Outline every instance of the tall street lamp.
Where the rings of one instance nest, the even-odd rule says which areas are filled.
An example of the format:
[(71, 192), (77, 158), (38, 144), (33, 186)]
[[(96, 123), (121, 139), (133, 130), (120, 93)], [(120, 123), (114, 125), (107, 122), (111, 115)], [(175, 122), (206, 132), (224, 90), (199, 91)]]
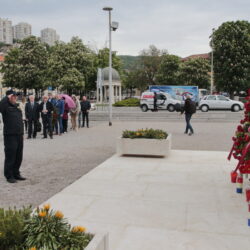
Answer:
[(211, 49), (212, 47), (211, 56), (211, 83), (210, 90), (210, 94), (213, 94), (214, 82), (214, 53), (213, 48), (214, 50), (213, 37), (215, 29), (213, 27), (212, 31), (211, 40)]
[(111, 22), (111, 11), (114, 9), (111, 7), (104, 7), (103, 10), (109, 12), (109, 126), (112, 126), (112, 105), (113, 95), (112, 78), (112, 43), (111, 32), (116, 30), (118, 27), (118, 23), (116, 22)]

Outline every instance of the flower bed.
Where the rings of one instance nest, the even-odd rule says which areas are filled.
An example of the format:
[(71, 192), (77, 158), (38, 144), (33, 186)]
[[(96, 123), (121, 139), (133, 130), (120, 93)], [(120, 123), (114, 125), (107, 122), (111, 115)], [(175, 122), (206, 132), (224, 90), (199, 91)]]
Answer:
[(132, 131), (127, 130), (123, 131), (122, 138), (128, 138), (133, 139), (137, 138), (137, 139), (141, 138), (150, 139), (167, 139), (168, 135), (165, 131), (157, 129), (138, 129), (140, 130)]
[(129, 130), (124, 131), (122, 137), (117, 138), (117, 154), (122, 155), (129, 155), (150, 156), (154, 156), (165, 157), (170, 154), (171, 146), (171, 134), (167, 134), (164, 130), (145, 129), (141, 129), (134, 131), (127, 131)]
[(86, 228), (79, 226), (72, 227), (67, 221), (64, 216), (60, 211), (55, 211), (50, 209), (50, 205), (46, 204), (41, 208), (37, 208), (33, 214), (31, 208), (31, 207), (18, 210), (17, 209), (9, 210), (0, 209), (0, 249), (3, 250), (19, 249), (40, 250), (50, 249), (67, 250), (73, 249), (76, 250), (85, 249), (91, 241), (94, 236), (86, 232)]

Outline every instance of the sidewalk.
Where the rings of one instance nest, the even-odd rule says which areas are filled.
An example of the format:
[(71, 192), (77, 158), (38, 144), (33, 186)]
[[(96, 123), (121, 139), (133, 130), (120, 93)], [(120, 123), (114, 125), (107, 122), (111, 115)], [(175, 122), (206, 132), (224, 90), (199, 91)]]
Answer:
[(236, 249), (245, 250), (249, 249), (250, 243), (250, 229), (247, 225), (247, 219), (250, 215), (247, 210), (247, 205), (244, 195), (235, 194), (235, 185), (230, 183), (230, 172), (235, 164), (226, 162), (227, 152), (172, 150), (170, 158), (153, 158), (119, 157), (115, 155), (47, 201), (56, 209), (60, 209), (73, 224), (85, 226), (91, 232), (109, 232), (110, 240), (110, 250), (212, 250)]

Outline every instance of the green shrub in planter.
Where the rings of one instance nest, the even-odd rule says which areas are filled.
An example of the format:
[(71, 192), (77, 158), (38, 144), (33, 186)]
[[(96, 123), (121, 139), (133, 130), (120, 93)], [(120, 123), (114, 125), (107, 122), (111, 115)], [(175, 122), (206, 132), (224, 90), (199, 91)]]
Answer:
[(159, 129), (154, 129), (150, 128), (152, 129), (140, 129), (135, 131), (131, 131), (127, 130), (123, 131), (122, 138), (138, 139), (139, 138), (156, 139), (166, 139), (168, 136), (167, 132), (164, 131)]
[(120, 101), (119, 101), (114, 104), (113, 105), (113, 106), (120, 107), (135, 107), (140, 106), (140, 100), (136, 98), (131, 98), (127, 99), (124, 100)]
[(86, 229), (83, 227), (79, 226), (71, 228), (71, 226), (64, 217), (64, 215), (59, 211), (51, 210), (49, 204), (46, 204), (42, 209), (38, 208), (31, 218), (26, 224), (24, 229), (25, 237), (25, 246), (29, 249), (47, 249), (52, 250), (56, 249), (65, 250), (70, 250), (72, 249), (77, 250), (84, 249), (89, 243), (93, 237), (92, 235), (85, 233)]
[(15, 208), (6, 210), (2, 208), (0, 208), (0, 249), (3, 250), (7, 250), (22, 249), (22, 248), (24, 241), (24, 235), (23, 231), (26, 221), (30, 218), (32, 210), (31, 207), (22, 208), (24, 209), (19, 209), (19, 210)]

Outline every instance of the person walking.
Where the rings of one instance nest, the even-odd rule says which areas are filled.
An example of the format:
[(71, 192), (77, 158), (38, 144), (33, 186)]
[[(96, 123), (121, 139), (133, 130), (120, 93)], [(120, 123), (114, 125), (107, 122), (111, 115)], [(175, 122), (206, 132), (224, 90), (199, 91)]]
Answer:
[(39, 106), (39, 110), (41, 113), (42, 120), (43, 124), (43, 139), (46, 139), (47, 137), (47, 130), (48, 130), (50, 138), (53, 139), (52, 122), (52, 117), (53, 107), (52, 103), (48, 101), (48, 97), (44, 95), (42, 103)]
[[(185, 111), (186, 128), (185, 132), (184, 133), (189, 135), (190, 137), (193, 133), (194, 135), (194, 131), (192, 127), (190, 122), (193, 114), (196, 112), (196, 106), (195, 102), (191, 100), (191, 96), (187, 94), (185, 102), (184, 107), (181, 113), (182, 115)], [(188, 134), (189, 129), (190, 131)]]
[(58, 94), (56, 95), (55, 108), (57, 116), (57, 120), (55, 124), (55, 126), (56, 134), (57, 134), (61, 135), (63, 132), (63, 128), (62, 119), (64, 112), (64, 102), (60, 97)]
[(82, 101), (80, 104), (81, 104), (82, 120), (82, 127), (85, 127), (85, 118), (86, 120), (86, 124), (89, 129), (89, 111), (91, 107), (91, 105), (89, 101), (87, 100), (86, 96), (83, 96)]
[(77, 131), (77, 122), (80, 109), (80, 103), (78, 99), (77, 99), (75, 95), (72, 95), (72, 98), (75, 104), (75, 108), (70, 109), (70, 113), (71, 119), (72, 129), (76, 131)]
[(25, 112), (25, 108), (27, 101), (26, 103), (26, 99), (25, 96), (23, 96), (20, 104), (19, 105), (20, 108), (22, 112), (22, 116), (25, 130), (26, 134), (28, 130), (28, 123), (26, 119)]
[(4, 167), (4, 175), (6, 179), (9, 183), (15, 183), (19, 180), (22, 181), (27, 179), (20, 175), (20, 168), (22, 163), (23, 155), (23, 137), (24, 131), (22, 111), (18, 106), (17, 101), (17, 93), (12, 90), (8, 90), (5, 97), (0, 101), (0, 111), (2, 115), (4, 127), (3, 131), (4, 137), (4, 150), (5, 154)]
[(37, 133), (37, 129), (39, 118), (39, 105), (36, 101), (35, 103), (35, 98), (32, 94), (30, 97), (29, 95), (29, 101), (30, 102), (26, 103), (25, 110), (25, 115), (28, 122), (28, 135), (27, 139), (31, 139), (31, 137), (32, 135), (35, 140)]

